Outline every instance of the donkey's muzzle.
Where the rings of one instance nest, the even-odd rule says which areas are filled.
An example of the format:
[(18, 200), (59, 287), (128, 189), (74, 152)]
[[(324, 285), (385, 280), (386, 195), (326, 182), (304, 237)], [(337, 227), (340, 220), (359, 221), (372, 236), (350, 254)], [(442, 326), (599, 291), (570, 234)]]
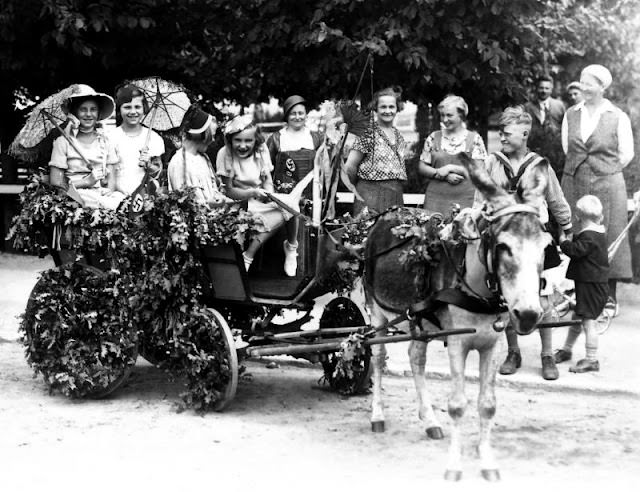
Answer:
[(514, 325), (515, 332), (519, 335), (528, 335), (534, 331), (540, 316), (540, 313), (532, 309), (522, 310), (514, 309), (513, 314), (517, 321)]

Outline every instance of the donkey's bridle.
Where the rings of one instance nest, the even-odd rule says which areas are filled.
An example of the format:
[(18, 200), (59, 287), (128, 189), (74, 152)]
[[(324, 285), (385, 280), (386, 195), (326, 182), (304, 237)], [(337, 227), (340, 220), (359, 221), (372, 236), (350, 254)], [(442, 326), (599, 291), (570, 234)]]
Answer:
[[(497, 277), (497, 257), (496, 250), (498, 245), (497, 236), (507, 225), (511, 216), (518, 214), (530, 214), (536, 216), (540, 222), (540, 214), (538, 208), (527, 204), (512, 204), (490, 213), (484, 215), (484, 219), (488, 222), (488, 226), (480, 233), (482, 256), (480, 259), (487, 270), (487, 286), (497, 297), (501, 296), (499, 283)], [(509, 219), (502, 221), (497, 220), (504, 217)], [(539, 226), (543, 227), (541, 221)]]

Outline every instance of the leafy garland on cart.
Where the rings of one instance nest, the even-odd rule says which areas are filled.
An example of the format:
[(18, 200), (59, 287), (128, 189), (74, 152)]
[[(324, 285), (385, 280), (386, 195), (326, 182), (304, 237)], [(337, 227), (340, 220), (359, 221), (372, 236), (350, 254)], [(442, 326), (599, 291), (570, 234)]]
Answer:
[[(146, 203), (144, 212), (135, 219), (128, 218), (126, 202), (120, 211), (84, 209), (37, 179), (25, 188), (20, 198), (22, 209), (13, 220), (9, 235), (17, 249), (42, 254), (51, 250), (51, 236), (59, 237), (63, 248), (104, 256), (110, 260), (112, 268), (105, 273), (72, 265), (45, 272), (34, 290), (21, 324), (27, 359), (37, 373), (41, 373), (51, 389), (72, 397), (101, 396), (99, 389), (107, 387), (134, 363), (136, 354), (131, 348), (139, 345), (144, 355), (149, 354), (159, 366), (173, 374), (187, 376), (187, 389), (182, 396), (187, 406), (203, 411), (214, 407), (229, 378), (229, 370), (220, 338), (221, 334), (212, 314), (200, 301), (206, 281), (200, 259), (200, 248), (206, 244), (217, 245), (236, 241), (241, 244), (250, 236), (263, 230), (263, 223), (243, 210), (225, 208), (210, 210), (196, 201), (192, 189), (150, 198)], [(123, 346), (101, 345), (100, 340), (121, 340)]]

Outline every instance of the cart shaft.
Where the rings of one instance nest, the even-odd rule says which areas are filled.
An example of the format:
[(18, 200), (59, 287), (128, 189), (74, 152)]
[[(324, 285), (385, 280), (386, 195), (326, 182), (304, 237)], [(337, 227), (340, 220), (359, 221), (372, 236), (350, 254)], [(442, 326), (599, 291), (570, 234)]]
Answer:
[[(328, 352), (334, 352), (339, 350), (344, 339), (333, 339), (320, 343), (298, 344), (286, 344), (256, 347), (250, 347), (245, 350), (249, 357), (281, 355), (290, 355), (307, 353)], [(414, 340), (423, 341), (428, 341), (432, 339), (454, 335), (475, 333), (476, 330), (472, 328), (462, 328), (464, 329), (445, 330), (425, 333), (415, 336), (411, 334), (405, 334), (376, 337), (364, 340), (363, 344), (367, 346), (379, 344), (396, 343)]]

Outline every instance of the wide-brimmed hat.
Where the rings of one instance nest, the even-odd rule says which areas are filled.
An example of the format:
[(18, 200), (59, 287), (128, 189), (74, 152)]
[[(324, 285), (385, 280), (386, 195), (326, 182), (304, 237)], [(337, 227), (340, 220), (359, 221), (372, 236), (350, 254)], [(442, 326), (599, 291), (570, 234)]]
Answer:
[(98, 120), (104, 120), (113, 114), (115, 108), (115, 104), (113, 98), (107, 94), (96, 92), (91, 86), (84, 84), (76, 84), (76, 91), (73, 95), (69, 96), (62, 106), (63, 112), (67, 115), (74, 100), (89, 98), (95, 99), (97, 101), (99, 109)]
[(248, 114), (237, 116), (227, 122), (224, 129), (224, 134), (227, 135), (238, 133), (248, 128), (253, 124), (253, 116)]
[(289, 112), (295, 105), (300, 104), (305, 104), (306, 100), (302, 96), (296, 95), (292, 95), (285, 100), (283, 104), (284, 118), (286, 119)]

